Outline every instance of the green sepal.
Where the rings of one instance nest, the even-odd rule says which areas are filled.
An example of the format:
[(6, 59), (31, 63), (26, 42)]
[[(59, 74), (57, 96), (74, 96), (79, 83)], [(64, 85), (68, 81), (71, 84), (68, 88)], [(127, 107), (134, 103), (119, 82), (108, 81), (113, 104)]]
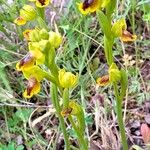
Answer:
[(109, 2), (106, 7), (106, 11), (108, 16), (111, 16), (113, 13), (116, 7), (116, 4), (117, 0), (113, 0), (109, 1)]
[(124, 29), (125, 31), (127, 27), (126, 22), (124, 18), (120, 18), (122, 19), (117, 20), (113, 25), (111, 30), (114, 38), (121, 37), (122, 36), (122, 32)]
[(55, 58), (56, 54), (55, 49), (50, 43), (49, 40), (45, 46), (44, 52), (45, 56), (45, 64), (50, 70), (52, 74), (55, 78), (57, 78), (58, 81), (58, 69), (55, 63)]
[(123, 99), (126, 93), (127, 88), (128, 84), (128, 79), (127, 74), (125, 70), (121, 69), (120, 72), (121, 76), (120, 85), (121, 83), (120, 97), (121, 101)]
[(49, 34), (46, 29), (42, 28), (44, 29), (42, 29), (39, 31), (40, 37), (40, 38), (44, 40), (48, 40), (49, 38)]
[(110, 39), (112, 38), (111, 33), (112, 35), (111, 30), (111, 24), (110, 24), (108, 19), (106, 15), (101, 11), (97, 11), (97, 14), (100, 25), (102, 29), (102, 30), (107, 38)]

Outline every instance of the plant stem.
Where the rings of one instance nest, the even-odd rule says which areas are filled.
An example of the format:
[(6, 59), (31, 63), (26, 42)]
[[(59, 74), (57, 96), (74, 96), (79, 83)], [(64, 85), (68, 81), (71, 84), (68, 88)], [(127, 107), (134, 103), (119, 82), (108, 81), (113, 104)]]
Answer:
[(118, 91), (117, 84), (115, 83), (113, 83), (114, 90), (116, 99), (116, 110), (118, 123), (121, 135), (122, 142), (123, 148), (123, 150), (128, 150), (128, 146), (126, 138), (125, 129), (123, 121), (122, 108), (122, 100), (120, 98)]
[(63, 92), (63, 108), (66, 109), (68, 107), (69, 103), (69, 89), (67, 88), (65, 88)]
[(50, 84), (52, 84), (51, 87), (51, 94), (52, 102), (54, 106), (56, 109), (57, 114), (60, 122), (60, 125), (63, 133), (66, 149), (66, 150), (70, 150), (70, 146), (69, 139), (67, 134), (66, 127), (64, 120), (64, 119), (61, 114), (61, 109), (58, 99), (58, 91), (57, 86), (52, 83)]
[(73, 120), (72, 116), (68, 116), (68, 118), (77, 135), (78, 136), (78, 140), (81, 150), (88, 150), (88, 146), (84, 138), (84, 135), (81, 134), (78, 129), (76, 125)]

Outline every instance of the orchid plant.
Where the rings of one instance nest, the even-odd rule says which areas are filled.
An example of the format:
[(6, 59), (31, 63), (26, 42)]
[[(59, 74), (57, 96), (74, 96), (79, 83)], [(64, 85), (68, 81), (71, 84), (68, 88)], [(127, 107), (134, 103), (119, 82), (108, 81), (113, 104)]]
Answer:
[[(55, 31), (51, 31), (46, 24), (45, 19), (45, 15), (44, 11), (51, 1), (49, 0), (28, 0), (36, 5), (25, 5), (20, 11), (20, 16), (13, 21), (18, 25), (22, 26), (31, 21), (38, 21), (38, 25), (33, 29), (28, 29), (23, 32), (24, 38), (27, 39), (29, 52), (16, 64), (16, 69), (22, 72), (24, 76), (28, 81), (27, 86), (23, 94), (24, 97), (28, 99), (35, 95), (39, 93), (41, 88), (40, 82), (44, 79), (50, 81), (50, 95), (52, 103), (56, 111), (64, 137), (65, 145), (65, 150), (71, 150), (70, 145), (69, 136), (66, 129), (65, 118), (67, 118), (77, 134), (79, 146), (80, 150), (88, 150), (89, 148), (88, 140), (85, 136), (85, 121), (84, 112), (82, 106), (74, 100), (70, 98), (70, 90), (75, 87), (78, 83), (79, 78), (78, 74), (74, 74), (65, 70), (66, 69), (61, 69), (57, 66), (55, 58), (56, 54), (56, 50), (62, 42), (62, 37), (58, 30), (57, 26), (55, 26)], [(98, 78), (96, 83), (100, 86), (113, 85), (114, 93), (116, 97), (116, 112), (121, 135), (124, 150), (128, 150), (127, 140), (125, 133), (125, 129), (122, 117), (122, 102), (126, 92), (127, 86), (127, 76), (125, 71), (123, 68), (119, 69), (114, 61), (113, 56), (113, 52), (112, 48), (116, 38), (120, 38), (124, 42), (131, 42), (136, 40), (136, 36), (127, 31), (127, 27), (126, 22), (124, 17), (114, 22), (112, 15), (115, 11), (116, 7), (116, 0), (84, 0), (86, 1), (77, 4), (79, 11), (84, 15), (89, 15), (95, 12), (97, 13), (97, 18), (104, 34), (104, 50), (106, 59), (109, 66), (108, 74)], [(61, 104), (60, 99), (64, 99)], [(105, 13), (102, 11), (105, 10)]]

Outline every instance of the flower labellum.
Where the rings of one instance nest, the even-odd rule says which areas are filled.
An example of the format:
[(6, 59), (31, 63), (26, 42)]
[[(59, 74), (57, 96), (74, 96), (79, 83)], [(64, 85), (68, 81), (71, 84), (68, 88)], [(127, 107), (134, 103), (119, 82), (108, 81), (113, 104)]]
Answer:
[(86, 15), (86, 14), (94, 12), (100, 8), (100, 0), (84, 0), (84, 2), (83, 3), (79, 3), (78, 6), (79, 9), (81, 13)]
[(23, 94), (24, 97), (26, 98), (30, 98), (34, 95), (38, 93), (40, 90), (40, 84), (36, 78), (35, 77), (31, 77), (28, 81), (27, 87), (24, 93)]
[(110, 83), (109, 80), (109, 75), (105, 75), (103, 76), (98, 78), (97, 80), (97, 84), (100, 86), (105, 86), (109, 84)]
[(25, 18), (24, 18), (21, 16), (20, 16), (14, 20), (14, 23), (20, 26), (26, 24), (26, 22)]
[(20, 60), (16, 65), (16, 69), (19, 71), (21, 71), (26, 68), (30, 68), (29, 67), (34, 65), (35, 61), (35, 57), (30, 53), (28, 53), (25, 57)]
[(32, 40), (30, 38), (30, 33), (34, 30), (28, 29), (24, 31), (23, 34), (24, 38), (28, 41)]
[(124, 42), (131, 42), (136, 40), (137, 38), (137, 36), (135, 35), (133, 35), (129, 32), (125, 30), (122, 32), (122, 36), (119, 38)]
[(50, 2), (50, 0), (36, 0), (36, 6), (42, 8), (48, 6)]

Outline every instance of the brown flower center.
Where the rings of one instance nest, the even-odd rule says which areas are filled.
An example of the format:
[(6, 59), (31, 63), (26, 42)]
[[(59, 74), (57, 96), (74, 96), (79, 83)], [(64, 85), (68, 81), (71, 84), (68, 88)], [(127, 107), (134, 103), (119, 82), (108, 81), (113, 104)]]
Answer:
[(47, 0), (38, 0), (39, 2), (40, 3), (42, 4), (40, 5), (45, 5), (46, 1)]
[(24, 65), (33, 61), (34, 58), (31, 53), (28, 53), (25, 57), (20, 60), (19, 67), (20, 68)]
[(109, 82), (109, 76), (107, 75), (103, 76), (102, 76), (101, 80), (99, 82), (100, 84), (104, 84)]
[(37, 83), (39, 81), (35, 80), (37, 79), (33, 77), (29, 79), (27, 86), (27, 95), (30, 96), (32, 91), (34, 87)]
[(62, 110), (61, 114), (63, 114), (61, 115), (66, 117), (71, 114), (72, 110), (72, 108), (67, 108), (63, 110)]
[(91, 6), (93, 4), (94, 0), (85, 0), (83, 3), (83, 8), (82, 6), (83, 10), (84, 10)]

